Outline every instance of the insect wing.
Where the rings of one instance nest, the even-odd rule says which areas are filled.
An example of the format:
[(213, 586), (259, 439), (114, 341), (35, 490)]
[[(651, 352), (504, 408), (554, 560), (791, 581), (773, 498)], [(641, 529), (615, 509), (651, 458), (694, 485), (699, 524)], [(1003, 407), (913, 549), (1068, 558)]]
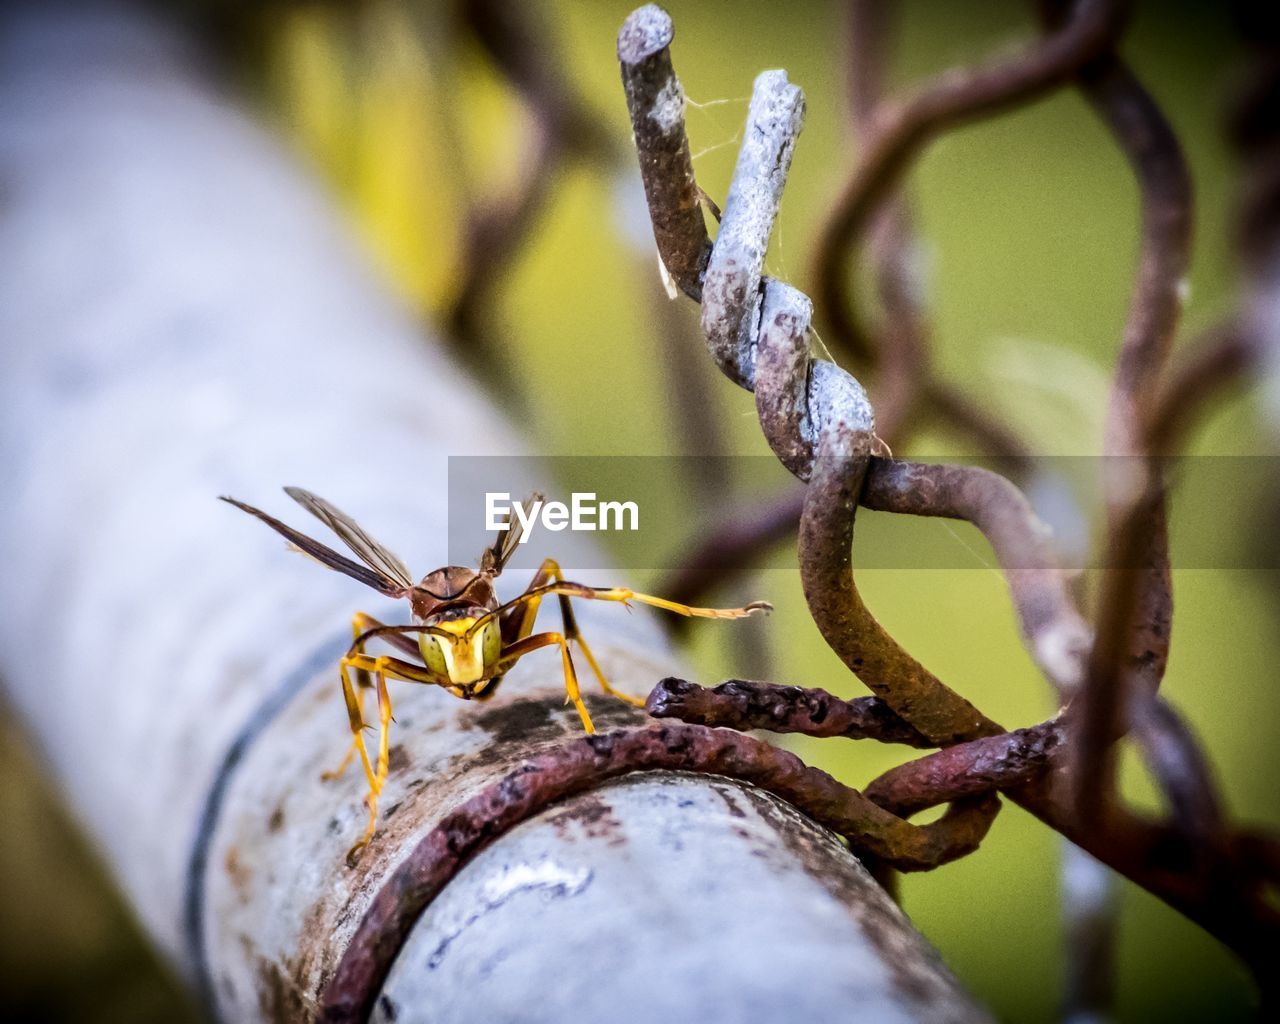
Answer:
[(331, 528), (358, 557), (388, 581), (406, 589), (412, 587), (413, 581), (407, 566), (395, 555), (373, 538), (350, 517), (322, 498), (299, 487), (284, 487), (286, 493)]
[(402, 596), (405, 588), (395, 581), (345, 557), (260, 510), (230, 497), (222, 496), (222, 500), (256, 517), (281, 534), (299, 549), (328, 567), (345, 574), (389, 596)]
[[(517, 516), (514, 523), (509, 522), (512, 517), (509, 513), (505, 518), (509, 525), (507, 529), (500, 531), (494, 543), (486, 553), (484, 561), (496, 575), (501, 572), (519, 544), (523, 531), (522, 520)], [(526, 515), (533, 509), (534, 504), (544, 500), (544, 495), (540, 492), (534, 492), (522, 505)]]

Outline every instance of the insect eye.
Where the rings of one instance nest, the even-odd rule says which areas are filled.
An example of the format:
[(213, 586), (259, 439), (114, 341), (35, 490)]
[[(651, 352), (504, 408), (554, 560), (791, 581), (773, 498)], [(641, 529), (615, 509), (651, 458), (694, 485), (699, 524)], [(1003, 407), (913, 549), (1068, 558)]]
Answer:
[(502, 643), (500, 628), (495, 618), (484, 624), (481, 631), (482, 653), (483, 661), (486, 666), (491, 666), (497, 663), (501, 655)]
[(426, 666), (432, 672), (442, 677), (449, 675), (440, 637), (430, 634), (421, 634), (419, 638), (419, 648)]

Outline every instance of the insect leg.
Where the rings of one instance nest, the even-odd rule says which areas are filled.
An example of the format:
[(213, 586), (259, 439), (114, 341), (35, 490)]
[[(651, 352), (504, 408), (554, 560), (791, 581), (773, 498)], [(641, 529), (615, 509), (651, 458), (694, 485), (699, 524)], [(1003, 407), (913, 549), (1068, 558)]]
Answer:
[[(337, 767), (331, 770), (326, 770), (321, 773), (321, 780), (326, 782), (335, 780), (343, 776), (350, 765), (356, 754), (356, 745), (354, 741), (348, 748), (346, 753)], [(361, 698), (363, 695), (363, 691), (359, 691)]]
[(576, 623), (571, 626), (566, 622), (566, 632), (573, 628), (572, 638), (576, 642), (585, 657), (602, 689), (608, 694), (633, 706), (641, 708), (645, 707), (645, 700), (614, 688), (607, 680), (592, 652), (586, 642), (576, 630)]
[(391, 656), (375, 657), (361, 653), (350, 653), (341, 659), (340, 666), (349, 713), (359, 709), (348, 673), (348, 668), (370, 673), (375, 680), (381, 728), (376, 771), (371, 764), (363, 739), (363, 719), (353, 719), (353, 730), (359, 722), (360, 731), (355, 732), (355, 745), (363, 763), (369, 788), (365, 801), (370, 813), (365, 834), (348, 852), (347, 859), (350, 864), (375, 834), (377, 819), (377, 800), (386, 779), (389, 767), (389, 730), (392, 708), (386, 684), (387, 678), (434, 685), (442, 685), (438, 679), (427, 670)]
[[(353, 644), (358, 643), (360, 636), (366, 629), (381, 624), (364, 613), (356, 612), (352, 618), (352, 630)], [(367, 671), (363, 669), (357, 669), (355, 675), (355, 681), (362, 708), (364, 691), (370, 688), (372, 684)]]
[(364, 723), (361, 702), (357, 696), (348, 671), (348, 667), (367, 668), (354, 662), (350, 657), (344, 657), (339, 664), (341, 682), (353, 738), (353, 750), (359, 754), (371, 791), (376, 791), (376, 780), (363, 737)]
[(372, 673), (383, 672), (388, 679), (397, 679), (402, 681), (434, 685), (450, 688), (448, 680), (439, 677), (423, 666), (412, 664), (401, 659), (387, 655), (376, 656), (360, 653), (348, 653), (342, 661), (354, 667), (363, 667)]
[[(376, 682), (380, 722), (380, 734), (376, 773), (369, 776), (369, 790), (365, 799), (369, 814), (366, 830), (362, 838), (348, 851), (347, 858), (350, 863), (374, 836), (377, 822), (377, 801), (387, 776), (389, 764), (389, 728), (391, 716), (391, 704), (386, 685), (386, 674), (381, 664), (384, 659), (377, 658), (371, 670)], [(365, 766), (368, 774), (368, 760), (366, 755)]]
[(625, 604), (634, 601), (670, 611), (684, 616), (720, 619), (738, 619), (747, 617), (756, 612), (769, 612), (773, 606), (766, 602), (752, 602), (743, 607), (726, 609), (696, 607), (633, 591), (628, 588), (591, 588), (578, 584), (564, 583), (557, 586), (571, 588), (561, 591), (575, 596), (598, 600), (617, 601)]
[[(362, 636), (372, 629), (385, 628), (383, 623), (363, 612), (356, 612), (352, 619), (353, 644), (350, 652), (363, 652)], [(363, 724), (363, 708), (365, 692), (373, 687), (368, 670), (362, 667), (355, 668), (356, 700), (358, 715)], [(339, 765), (335, 769), (322, 773), (321, 779), (331, 781), (343, 775), (356, 755), (357, 747), (354, 740)], [(399, 635), (391, 634), (384, 637), (394, 646), (411, 654), (416, 653), (416, 648), (410, 640)]]
[(353, 645), (348, 653), (363, 653), (365, 643), (374, 638), (382, 639), (402, 653), (414, 658), (421, 658), (417, 644), (404, 633), (418, 631), (419, 627), (413, 626), (395, 627), (389, 626), (362, 612), (357, 612), (353, 619)]
[(724, 619), (737, 619), (744, 618), (756, 612), (769, 612), (773, 607), (767, 602), (753, 602), (740, 608), (722, 609), (690, 606), (634, 591), (628, 588), (594, 588), (582, 584), (565, 581), (557, 581), (531, 588), (506, 605), (504, 609), (513, 609), (521, 604), (553, 594), (592, 600), (612, 601), (627, 604), (634, 601), (671, 611), (685, 616)]
[(559, 645), (561, 650), (567, 700), (573, 704), (579, 715), (586, 733), (594, 733), (595, 729), (589, 714), (582, 700), (576, 673), (566, 638), (561, 633), (547, 632), (523, 638), (505, 648), (499, 661), (499, 667), (504, 671), (525, 655), (535, 650), (555, 644)]
[[(503, 645), (512, 643), (530, 636), (542, 601), (540, 593), (526, 601), (517, 598), (510, 612), (502, 622)], [(559, 578), (559, 565), (552, 559), (548, 559), (543, 562), (526, 589), (525, 594), (541, 590), (547, 583)]]
[(384, 784), (388, 773), (389, 765), (389, 730), (392, 718), (392, 706), (386, 683), (386, 672), (379, 668), (375, 673), (380, 725), (379, 750), (376, 775), (379, 793)]
[[(607, 693), (634, 706), (644, 707), (644, 700), (614, 689), (607, 680), (591, 650), (582, 636), (568, 594), (557, 593), (562, 618), (565, 637), (579, 646), (602, 689)], [(561, 569), (555, 559), (546, 559), (528, 587), (530, 591), (544, 588), (550, 581), (557, 585), (566, 583)], [(518, 607), (512, 618), (520, 620), (520, 630), (514, 639), (520, 639), (529, 635), (541, 600), (540, 595)]]

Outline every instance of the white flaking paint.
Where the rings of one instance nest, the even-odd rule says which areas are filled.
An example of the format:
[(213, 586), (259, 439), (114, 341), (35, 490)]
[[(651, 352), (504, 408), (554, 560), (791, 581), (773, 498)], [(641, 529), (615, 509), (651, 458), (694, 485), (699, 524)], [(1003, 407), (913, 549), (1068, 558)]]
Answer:
[(668, 134), (681, 128), (684, 120), (685, 102), (683, 90), (678, 79), (672, 76), (658, 92), (648, 116), (662, 133)]

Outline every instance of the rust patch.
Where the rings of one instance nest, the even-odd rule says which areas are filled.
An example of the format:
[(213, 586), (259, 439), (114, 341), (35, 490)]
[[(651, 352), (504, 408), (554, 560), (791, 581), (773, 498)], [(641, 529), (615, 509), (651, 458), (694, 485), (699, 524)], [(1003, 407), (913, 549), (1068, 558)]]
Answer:
[(224, 859), (224, 866), (236, 895), (242, 903), (248, 903), (250, 894), (249, 890), (252, 880), (252, 872), (248, 866), (241, 862), (237, 846), (229, 847)]
[(259, 1007), (265, 1020), (287, 1024), (313, 1018), (315, 1009), (313, 1001), (307, 998), (294, 979), (287, 964), (283, 965), (267, 957), (259, 956), (256, 962), (257, 989), (259, 997)]
[(395, 744), (389, 748), (389, 759), (388, 764), (390, 772), (402, 772), (408, 770), (413, 762), (403, 744)]
[(600, 696), (593, 697), (587, 696), (586, 701), (598, 731), (602, 731), (644, 724), (648, 717), (640, 710), (613, 698)]
[(274, 809), (269, 818), (267, 824), (268, 831), (273, 833), (280, 831), (284, 824), (285, 816), (283, 805), (282, 803)]
[[(552, 697), (521, 697), (498, 704), (463, 709), (463, 728), (477, 727), (492, 737), (492, 745), (478, 756), (468, 754), (466, 764), (483, 765), (510, 761), (509, 743), (527, 746), (543, 744), (554, 740), (584, 735), (577, 714), (570, 708), (560, 706)], [(594, 695), (583, 695), (598, 731), (640, 724), (645, 718), (638, 710), (616, 699)]]
[(479, 728), (489, 733), (494, 743), (499, 744), (552, 738), (562, 732), (562, 726), (553, 715), (553, 710), (549, 701), (537, 699), (521, 698), (496, 705), (484, 707), (467, 715), (470, 720), (468, 724)]
[(567, 839), (575, 828), (585, 837), (605, 839), (610, 846), (624, 845), (626, 840), (621, 830), (621, 823), (614, 814), (612, 806), (598, 791), (588, 791), (570, 803), (552, 812), (546, 818), (558, 835)]
[(730, 787), (726, 785), (713, 785), (710, 788), (725, 804), (730, 816), (740, 819), (746, 817), (745, 813), (738, 803)]
[[(285, 1016), (279, 1020), (310, 1020), (317, 1017), (315, 997), (333, 973), (336, 952), (332, 947), (333, 930), (342, 926), (341, 920), (334, 922), (326, 917), (325, 902), (322, 898), (309, 908), (304, 918), (295, 958), (286, 960), (284, 965), (285, 979), (298, 1001), (310, 1007), (310, 1012), (302, 1017), (292, 1018)], [(293, 979), (318, 978), (315, 990), (304, 991), (300, 982)], [(352, 888), (351, 898), (356, 898), (361, 886)]]

